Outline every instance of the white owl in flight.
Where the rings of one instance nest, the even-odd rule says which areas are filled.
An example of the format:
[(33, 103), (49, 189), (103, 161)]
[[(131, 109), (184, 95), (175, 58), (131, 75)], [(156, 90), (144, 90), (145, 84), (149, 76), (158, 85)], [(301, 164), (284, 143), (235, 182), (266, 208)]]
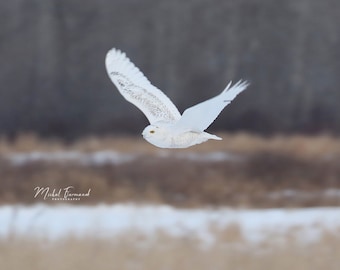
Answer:
[(151, 84), (149, 80), (144, 75), (120, 50), (113, 48), (107, 53), (105, 62), (107, 71), (110, 78), (124, 98), (139, 108), (145, 115), (151, 124), (145, 128), (142, 133), (145, 140), (154, 145), (161, 148), (185, 148), (202, 143), (210, 139), (221, 140), (221, 137), (204, 132), (211, 124), (225, 107), (240, 93), (247, 88), (248, 83), (240, 81), (231, 86), (231, 81), (224, 90), (218, 95), (208, 100), (186, 109), (182, 115), (168, 97), (160, 90)]

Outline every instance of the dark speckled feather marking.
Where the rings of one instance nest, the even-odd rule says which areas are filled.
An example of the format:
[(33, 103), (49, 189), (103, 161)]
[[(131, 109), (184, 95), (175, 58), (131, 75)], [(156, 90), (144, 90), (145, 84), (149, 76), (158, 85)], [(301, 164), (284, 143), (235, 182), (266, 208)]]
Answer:
[(132, 83), (132, 81), (122, 74), (116, 71), (110, 73), (114, 81), (116, 81), (119, 86), (117, 86), (122, 93), (122, 95), (128, 97), (127, 99), (132, 102), (133, 101), (139, 104), (143, 107), (142, 111), (146, 110), (156, 118), (158, 118), (164, 121), (172, 122), (177, 121), (175, 117), (172, 113), (167, 107), (159, 98), (143, 88)]

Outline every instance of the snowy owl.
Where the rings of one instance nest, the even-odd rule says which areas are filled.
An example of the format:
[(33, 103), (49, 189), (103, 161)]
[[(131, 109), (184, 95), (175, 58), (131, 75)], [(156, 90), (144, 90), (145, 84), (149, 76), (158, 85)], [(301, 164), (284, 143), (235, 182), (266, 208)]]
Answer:
[(161, 148), (185, 148), (202, 143), (210, 139), (221, 140), (221, 137), (204, 132), (211, 124), (225, 107), (240, 93), (247, 88), (248, 83), (244, 81), (239, 81), (231, 87), (231, 81), (220, 94), (208, 100), (186, 109), (182, 115), (168, 97), (160, 90), (151, 84), (141, 71), (127, 58), (125, 53), (113, 48), (107, 53), (105, 61), (107, 72), (112, 81), (126, 100), (138, 107), (145, 115), (151, 124), (143, 130), (142, 135), (149, 143)]

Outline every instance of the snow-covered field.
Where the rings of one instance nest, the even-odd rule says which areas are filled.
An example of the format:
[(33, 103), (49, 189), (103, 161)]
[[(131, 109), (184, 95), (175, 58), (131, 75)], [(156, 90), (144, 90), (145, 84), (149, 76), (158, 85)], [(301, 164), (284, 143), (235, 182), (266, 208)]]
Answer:
[(123, 204), (90, 206), (77, 206), (65, 205), (51, 206), (40, 204), (31, 206), (9, 205), (0, 207), (0, 237), (6, 238), (12, 235), (37, 238), (41, 237), (54, 240), (69, 236), (78, 237), (89, 237), (108, 238), (126, 233), (135, 232), (151, 237), (160, 231), (174, 237), (196, 237), (208, 244), (212, 243), (216, 240), (214, 230), (224, 230), (231, 226), (237, 226), (244, 241), (252, 244), (261, 243), (269, 238), (273, 241), (284, 241), (285, 237), (293, 232), (297, 240), (302, 243), (317, 242), (323, 233), (340, 234), (340, 208), (279, 209), (257, 210), (240, 210), (227, 208), (211, 209), (178, 209), (166, 206)]

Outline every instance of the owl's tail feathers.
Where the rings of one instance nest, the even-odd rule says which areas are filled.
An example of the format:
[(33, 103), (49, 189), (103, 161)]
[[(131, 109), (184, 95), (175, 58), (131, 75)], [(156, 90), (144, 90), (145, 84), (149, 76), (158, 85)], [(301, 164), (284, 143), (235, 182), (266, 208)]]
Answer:
[(204, 132), (206, 136), (207, 139), (220, 140), (222, 140), (222, 138), (212, 134), (205, 132)]

